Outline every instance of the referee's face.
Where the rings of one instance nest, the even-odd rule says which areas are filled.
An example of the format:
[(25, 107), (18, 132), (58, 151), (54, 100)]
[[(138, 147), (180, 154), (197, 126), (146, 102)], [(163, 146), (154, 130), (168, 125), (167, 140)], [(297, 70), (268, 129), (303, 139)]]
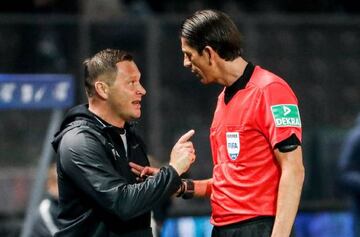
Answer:
[(183, 63), (184, 67), (189, 68), (193, 74), (200, 79), (201, 83), (206, 84), (212, 83), (211, 75), (210, 70), (211, 64), (209, 63), (209, 59), (207, 53), (199, 54), (197, 50), (188, 45), (188, 44), (186, 40), (187, 39), (181, 38), (181, 46), (184, 57)]

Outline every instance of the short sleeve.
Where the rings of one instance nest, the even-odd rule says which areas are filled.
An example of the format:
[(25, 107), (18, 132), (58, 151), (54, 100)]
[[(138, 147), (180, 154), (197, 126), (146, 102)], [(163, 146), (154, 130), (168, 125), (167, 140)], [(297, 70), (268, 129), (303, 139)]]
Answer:
[(272, 147), (274, 148), (276, 144), (291, 136), (294, 133), (301, 142), (302, 139), (302, 127), (300, 114), (299, 110), (298, 101), (294, 93), (288, 85), (284, 82), (274, 82), (263, 88), (258, 106), (256, 119), (261, 131), (268, 139)]

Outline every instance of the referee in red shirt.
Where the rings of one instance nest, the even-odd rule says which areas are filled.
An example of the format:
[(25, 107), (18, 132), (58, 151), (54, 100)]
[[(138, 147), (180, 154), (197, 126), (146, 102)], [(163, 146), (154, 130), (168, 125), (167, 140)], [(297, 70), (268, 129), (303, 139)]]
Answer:
[[(212, 178), (205, 180), (183, 180), (183, 185), (178, 195), (187, 198), (208, 196), (211, 200), (212, 211), (211, 222), (214, 226), (211, 237), (286, 237), (291, 236), (292, 228), (298, 208), (304, 179), (304, 170), (301, 145), (302, 135), (302, 130), (297, 98), (288, 84), (280, 77), (244, 59), (240, 32), (232, 20), (225, 14), (219, 11), (209, 10), (202, 10), (195, 13), (184, 21), (181, 27), (181, 48), (184, 55), (184, 66), (188, 68), (198, 77), (202, 84), (219, 84), (225, 87), (218, 97), (218, 101), (210, 131), (210, 138), (213, 162), (214, 166)], [(136, 174), (147, 175), (155, 174), (157, 170), (151, 167), (145, 168), (135, 164), (130, 164)]]
[(190, 69), (200, 80), (202, 84), (210, 84), (215, 83), (224, 86), (224, 90), (220, 93), (210, 131), (210, 139), (214, 166), (212, 178), (207, 180), (194, 181), (194, 196), (210, 196), (212, 209), (211, 222), (214, 226), (212, 233), (213, 237), (245, 236), (250, 237), (286, 237), (291, 235), (292, 228), (298, 208), (304, 179), (304, 171), (301, 146), (302, 130), (297, 98), (287, 83), (280, 77), (268, 71), (245, 60), (242, 55), (242, 47), (241, 34), (232, 20), (222, 12), (210, 10), (203, 10), (195, 13), (184, 21), (181, 28), (181, 46), (184, 57), (184, 66)]

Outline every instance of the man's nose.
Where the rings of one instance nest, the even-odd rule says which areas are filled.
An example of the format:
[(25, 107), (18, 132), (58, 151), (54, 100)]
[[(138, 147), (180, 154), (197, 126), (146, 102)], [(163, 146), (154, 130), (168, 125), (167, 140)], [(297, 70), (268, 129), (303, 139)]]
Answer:
[(146, 91), (144, 87), (140, 84), (139, 83), (138, 93), (142, 94), (140, 95), (145, 95), (146, 93)]
[(191, 67), (191, 63), (189, 59), (186, 57), (184, 57), (183, 63), (184, 67), (188, 67), (186, 68)]

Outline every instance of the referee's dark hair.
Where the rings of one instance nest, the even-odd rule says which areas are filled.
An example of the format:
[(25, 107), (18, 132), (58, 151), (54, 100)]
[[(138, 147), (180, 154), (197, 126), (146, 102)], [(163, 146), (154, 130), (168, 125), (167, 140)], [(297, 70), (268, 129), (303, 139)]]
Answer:
[(242, 37), (235, 23), (231, 20), (229, 16), (222, 12), (214, 10), (202, 10), (196, 12), (191, 16), (185, 19), (181, 27), (180, 36), (185, 39), (190, 46), (197, 50), (197, 52), (201, 55), (203, 50), (207, 45), (212, 47), (219, 55), (222, 58), (227, 61), (231, 61), (242, 55), (243, 48)]
[(110, 85), (115, 81), (117, 70), (116, 63), (123, 61), (133, 61), (132, 55), (125, 51), (114, 49), (106, 49), (97, 53), (92, 57), (87, 59), (83, 62), (84, 66), (84, 78), (85, 90), (88, 97), (92, 97), (95, 91), (94, 84), (96, 80), (101, 80)]

